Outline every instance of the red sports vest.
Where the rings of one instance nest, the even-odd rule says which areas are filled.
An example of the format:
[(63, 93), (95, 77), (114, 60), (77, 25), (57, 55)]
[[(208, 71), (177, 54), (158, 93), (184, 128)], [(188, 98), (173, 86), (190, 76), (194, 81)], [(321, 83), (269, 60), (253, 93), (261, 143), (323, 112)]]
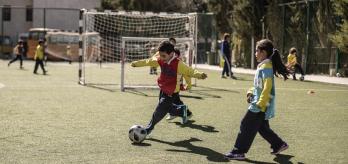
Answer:
[(165, 61), (159, 60), (158, 61), (161, 69), (161, 73), (157, 81), (158, 83), (158, 85), (162, 91), (168, 95), (172, 95), (174, 92), (176, 88), (177, 82), (177, 70), (179, 61), (177, 57), (170, 62), (170, 64), (163, 62)]

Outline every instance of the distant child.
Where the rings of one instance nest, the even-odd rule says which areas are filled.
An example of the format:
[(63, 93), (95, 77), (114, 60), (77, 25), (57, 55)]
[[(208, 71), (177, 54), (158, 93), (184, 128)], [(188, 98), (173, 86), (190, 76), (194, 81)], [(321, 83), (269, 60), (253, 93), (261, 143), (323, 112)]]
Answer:
[(18, 60), (19, 58), (20, 62), (20, 69), (23, 69), (23, 59), (24, 49), (23, 42), (24, 41), (20, 40), (16, 43), (18, 44), (14, 47), (13, 51), (16, 56), (16, 57), (9, 62), (8, 65), (9, 66), (14, 62)]
[(42, 70), (44, 75), (46, 75), (47, 71), (45, 70), (43, 62), (44, 58), (44, 42), (43, 40), (39, 40), (39, 43), (37, 47), (36, 48), (35, 56), (34, 57), (35, 63), (34, 72), (32, 73), (37, 74), (37, 71), (39, 64)]
[(174, 115), (178, 116), (185, 117), (185, 111), (181, 110), (177, 110), (177, 109), (173, 107), (173, 102), (176, 98), (180, 89), (180, 83), (177, 76), (178, 74), (187, 75), (194, 78), (203, 79), (207, 78), (206, 74), (193, 69), (185, 64), (175, 56), (174, 50), (174, 46), (168, 41), (162, 41), (158, 48), (159, 53), (159, 57), (155, 58), (151, 58), (132, 62), (131, 65), (132, 67), (153, 66), (159, 66), (161, 69), (161, 73), (157, 81), (160, 91), (159, 98), (159, 102), (154, 112), (151, 120), (146, 128), (147, 134), (151, 133), (157, 123), (163, 119), (168, 112), (172, 113)]
[(221, 77), (223, 78), (227, 78), (225, 77), (225, 73), (228, 78), (229, 75), (232, 79), (236, 79), (235, 75), (234, 77), (233, 74), (231, 64), (231, 50), (230, 43), (231, 37), (230, 39), (230, 34), (226, 33), (225, 33), (223, 38), (223, 42), (221, 44), (221, 50), (222, 56), (224, 60), (224, 64), (222, 73)]
[(68, 45), (66, 47), (66, 56), (67, 54), (69, 64), (72, 64), (72, 60), (71, 47), (72, 46)]
[(292, 71), (293, 80), (297, 80), (296, 77), (296, 69), (297, 71), (298, 69), (301, 74), (300, 80), (303, 81), (304, 79), (304, 74), (303, 70), (301, 66), (297, 61), (297, 51), (295, 47), (293, 47), (289, 50), (289, 54), (287, 58), (288, 60), (287, 64), (287, 68)]
[(288, 148), (287, 143), (280, 138), (270, 127), (268, 120), (275, 116), (275, 92), (274, 75), (281, 74), (285, 81), (289, 73), (281, 60), (278, 50), (274, 49), (272, 42), (266, 38), (257, 42), (255, 55), (258, 62), (257, 70), (254, 79), (254, 86), (247, 94), (247, 100), (250, 104), (247, 112), (241, 122), (240, 130), (236, 139), (234, 147), (231, 152), (226, 154), (224, 158), (231, 159), (235, 159), (240, 160), (245, 159), (245, 155), (249, 150), (257, 132), (270, 144), (273, 150), (270, 154), (278, 154)]

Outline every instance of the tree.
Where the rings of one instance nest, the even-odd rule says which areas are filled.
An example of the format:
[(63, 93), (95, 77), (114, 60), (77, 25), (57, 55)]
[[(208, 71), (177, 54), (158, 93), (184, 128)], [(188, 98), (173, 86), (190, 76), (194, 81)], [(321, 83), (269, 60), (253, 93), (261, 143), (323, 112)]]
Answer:
[(346, 53), (344, 54), (348, 54), (348, 9), (348, 0), (334, 0), (333, 3), (335, 14), (337, 15), (336, 20), (336, 29), (333, 33), (332, 31), (330, 38), (333, 43), (340, 49), (340, 51)]

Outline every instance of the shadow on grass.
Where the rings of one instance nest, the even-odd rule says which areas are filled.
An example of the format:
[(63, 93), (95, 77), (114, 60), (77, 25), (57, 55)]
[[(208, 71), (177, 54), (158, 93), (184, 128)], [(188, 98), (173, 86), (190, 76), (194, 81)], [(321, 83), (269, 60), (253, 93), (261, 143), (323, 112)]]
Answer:
[(252, 79), (248, 79), (241, 77), (239, 77), (235, 80), (242, 81), (254, 81)]
[(236, 93), (240, 93), (239, 91), (227, 89), (222, 88), (218, 88), (205, 86), (199, 86), (195, 87), (198, 88), (192, 91), (214, 91), (227, 92)]
[(195, 121), (193, 120), (188, 120), (187, 123), (183, 124), (180, 122), (171, 122), (174, 123), (179, 126), (184, 128), (187, 127), (194, 129), (196, 129), (201, 130), (205, 132), (208, 132), (215, 133), (220, 131), (215, 130), (215, 127), (208, 125), (202, 125), (194, 124)]
[(133, 146), (139, 146), (143, 147), (147, 146), (151, 146), (151, 144), (147, 143), (132, 143)]
[(293, 157), (295, 157), (291, 155), (279, 154), (277, 155), (276, 156), (273, 160), (279, 163), (284, 164), (294, 164), (289, 160)]
[(116, 92), (117, 90), (116, 88), (110, 89), (112, 88), (108, 88), (108, 86), (115, 86), (115, 84), (87, 84), (84, 86), (91, 88), (102, 90), (112, 92)]
[(204, 156), (210, 161), (217, 162), (228, 162), (228, 160), (224, 158), (223, 154), (220, 153), (213, 150), (212, 149), (200, 146), (196, 146), (192, 144), (192, 142), (203, 141), (197, 138), (193, 138), (191, 137), (190, 139), (181, 141), (173, 142), (164, 141), (153, 138), (148, 139), (148, 140), (161, 143), (170, 145), (172, 146), (185, 148), (188, 150), (169, 149), (167, 149), (167, 151), (176, 152), (182, 152), (196, 154)]
[(257, 161), (246, 158), (245, 160), (238, 160), (241, 161), (248, 163), (259, 164), (277, 164), (275, 163), (267, 162)]

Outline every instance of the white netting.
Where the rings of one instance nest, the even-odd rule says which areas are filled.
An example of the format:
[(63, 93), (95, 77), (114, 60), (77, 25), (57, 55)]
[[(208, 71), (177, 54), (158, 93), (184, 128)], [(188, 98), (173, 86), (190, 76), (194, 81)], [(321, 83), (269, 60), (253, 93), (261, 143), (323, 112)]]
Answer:
[[(100, 46), (95, 50), (99, 56), (86, 55), (90, 46), (90, 42), (87, 37), (83, 39), (83, 49), (84, 55), (83, 57), (82, 82), (86, 84), (102, 84), (119, 85), (120, 83), (121, 66), (120, 65), (122, 49), (122, 37), (158, 38), (194, 38), (196, 27), (196, 19), (194, 14), (176, 14), (156, 13), (124, 12), (103, 12), (85, 11), (83, 15), (84, 16), (83, 31), (86, 32), (95, 32), (99, 34), (100, 41)], [(145, 41), (140, 41), (138, 45), (130, 44), (125, 46), (133, 46), (134, 51), (133, 55), (127, 57), (127, 62), (134, 60), (143, 59), (148, 57), (148, 48), (154, 47)], [(144, 46), (141, 51), (138, 46)], [(186, 47), (180, 48), (182, 51)], [(177, 47), (181, 47), (179, 43)]]

